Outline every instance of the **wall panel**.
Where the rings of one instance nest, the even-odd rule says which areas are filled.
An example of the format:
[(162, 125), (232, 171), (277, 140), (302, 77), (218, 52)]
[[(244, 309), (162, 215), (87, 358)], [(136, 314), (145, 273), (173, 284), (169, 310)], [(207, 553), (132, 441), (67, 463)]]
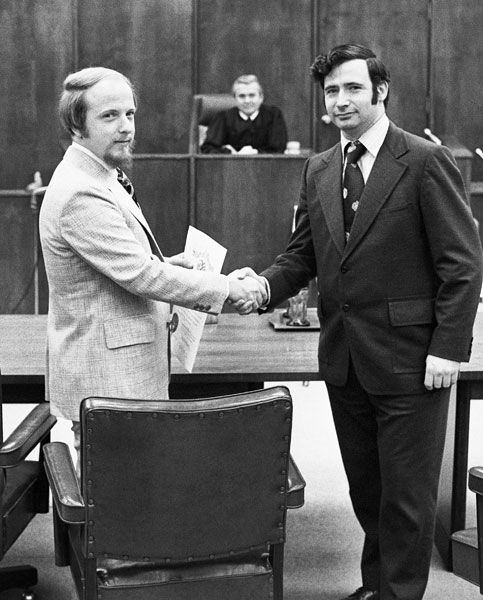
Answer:
[(162, 252), (168, 256), (183, 251), (187, 231), (189, 223), (189, 172), (190, 159), (186, 156), (176, 156), (164, 155), (148, 156), (136, 156), (132, 177), (136, 192), (136, 196), (142, 208), (144, 214), (158, 242)]
[(191, 0), (145, 0), (137, 2), (130, 0), (81, 0), (78, 11), (79, 67), (101, 65), (119, 70), (134, 81), (140, 95), (140, 104), (137, 116), (137, 152), (188, 152), (188, 136), (191, 108), (191, 30), (192, 8)]
[(53, 169), (61, 156), (57, 110), (58, 93), (63, 79), (73, 66), (72, 37), (72, 8), (70, 0), (2, 0), (0, 7), (0, 79), (2, 87), (2, 106), (0, 116), (0, 188), (5, 189), (23, 188), (31, 181), (34, 171), (40, 170), (45, 181), (49, 180)]
[(311, 20), (312, 2), (308, 0), (282, 0), (267, 2), (256, 0), (210, 0), (200, 0), (198, 16), (198, 80), (200, 93), (214, 93), (230, 91), (234, 78), (243, 73), (255, 73), (264, 87), (266, 102), (282, 108), (287, 124), (289, 139), (298, 140), (305, 147), (310, 146), (311, 83), (307, 71), (311, 61)]
[[(479, 0), (467, 0), (456, 2), (448, 2), (444, 0), (433, 0), (432, 69), (433, 67), (432, 97), (434, 128), (441, 135), (448, 134), (457, 136), (460, 142), (473, 151), (477, 147), (483, 147), (483, 124), (481, 102), (483, 95), (482, 61), (483, 55), (483, 2)], [(475, 156), (473, 163), (473, 180), (483, 181), (483, 160)]]
[[(325, 53), (334, 46), (346, 43), (358, 43), (371, 47), (383, 61), (390, 71), (392, 82), (387, 114), (400, 126), (416, 134), (423, 135), (423, 131), (426, 126), (426, 99), (428, 48), (427, 23), (427, 0), (406, 0), (402, 2), (389, 2), (385, 0), (325, 0), (320, 2), (320, 53)], [(321, 124), (320, 143), (321, 148), (329, 147), (335, 138), (332, 125), (328, 126)], [(326, 112), (321, 104), (320, 110)]]
[(290, 236), (293, 217), (293, 207), (298, 201), (301, 173), (306, 159), (302, 157), (261, 157), (201, 156), (196, 158), (196, 205), (195, 222), (198, 227), (228, 249), (223, 272), (228, 273), (237, 267), (250, 266), (259, 271), (271, 264), (276, 255), (284, 250)]

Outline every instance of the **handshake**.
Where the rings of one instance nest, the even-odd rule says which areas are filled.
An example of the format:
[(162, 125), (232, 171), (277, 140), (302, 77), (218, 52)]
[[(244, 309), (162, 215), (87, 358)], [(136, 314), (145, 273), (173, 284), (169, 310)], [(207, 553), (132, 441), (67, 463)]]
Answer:
[(259, 276), (249, 267), (246, 267), (234, 271), (228, 275), (229, 291), (227, 302), (233, 306), (240, 315), (247, 315), (267, 303), (269, 296), (268, 285), (265, 279)]

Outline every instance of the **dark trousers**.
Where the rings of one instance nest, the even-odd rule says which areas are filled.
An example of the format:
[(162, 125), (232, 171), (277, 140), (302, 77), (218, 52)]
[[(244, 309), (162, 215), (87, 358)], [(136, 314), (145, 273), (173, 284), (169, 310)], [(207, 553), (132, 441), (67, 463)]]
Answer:
[(362, 387), (351, 364), (348, 380), (344, 387), (327, 385), (334, 420), (344, 466), (347, 475), (353, 508), (365, 534), (361, 563), (362, 583), (367, 588), (380, 591), (380, 600), (421, 600), (427, 583), (431, 557), (438, 486), (445, 437), (450, 389), (438, 390), (421, 394), (394, 396), (378, 396), (367, 393)]

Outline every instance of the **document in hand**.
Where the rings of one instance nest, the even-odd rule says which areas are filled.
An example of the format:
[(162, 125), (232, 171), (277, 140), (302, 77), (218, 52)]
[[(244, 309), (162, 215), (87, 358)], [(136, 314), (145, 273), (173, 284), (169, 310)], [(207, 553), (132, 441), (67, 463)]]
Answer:
[[(207, 315), (206, 313), (180, 307), (176, 309), (179, 319), (178, 328), (172, 337), (171, 344), (172, 353), (188, 372), (192, 372)], [(220, 273), (226, 254), (227, 250), (207, 235), (194, 227), (190, 226), (188, 230), (184, 251), (186, 255), (192, 258), (196, 269)]]

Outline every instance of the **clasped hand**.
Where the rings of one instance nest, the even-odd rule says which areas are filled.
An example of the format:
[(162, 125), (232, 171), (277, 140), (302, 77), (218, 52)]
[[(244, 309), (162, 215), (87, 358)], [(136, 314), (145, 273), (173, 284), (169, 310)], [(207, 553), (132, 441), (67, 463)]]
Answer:
[(267, 302), (268, 296), (264, 278), (259, 277), (250, 267), (236, 270), (228, 275), (229, 289), (229, 295), (227, 301), (236, 309), (239, 314), (244, 315), (248, 314), (256, 310)]

